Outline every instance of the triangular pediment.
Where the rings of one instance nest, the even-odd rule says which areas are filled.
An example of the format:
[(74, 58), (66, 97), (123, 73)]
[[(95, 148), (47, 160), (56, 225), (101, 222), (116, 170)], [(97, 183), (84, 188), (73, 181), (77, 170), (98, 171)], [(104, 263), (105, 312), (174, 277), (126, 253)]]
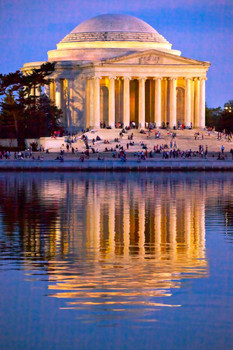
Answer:
[(97, 63), (102, 65), (107, 64), (126, 65), (124, 64), (131, 65), (187, 65), (209, 65), (209, 62), (205, 62), (192, 59), (179, 56), (165, 52), (157, 50), (149, 50), (145, 51), (137, 52), (126, 54), (128, 55), (120, 56), (103, 60)]

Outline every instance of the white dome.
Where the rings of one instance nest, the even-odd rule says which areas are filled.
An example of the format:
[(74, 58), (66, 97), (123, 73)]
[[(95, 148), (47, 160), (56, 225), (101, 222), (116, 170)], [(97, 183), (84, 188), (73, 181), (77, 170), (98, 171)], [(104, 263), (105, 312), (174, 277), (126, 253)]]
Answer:
[(71, 42), (101, 41), (139, 41), (150, 42), (167, 43), (167, 40), (161, 35), (152, 27), (148, 24), (140, 19), (129, 15), (115, 14), (103, 14), (105, 15), (100, 15), (87, 20), (78, 25), (75, 29), (62, 40), (62, 43)]
[(148, 33), (157, 33), (154, 28), (142, 20), (132, 16), (120, 14), (103, 14), (105, 15), (100, 15), (89, 19), (83, 22), (74, 29), (71, 33), (96, 32), (125, 32)]

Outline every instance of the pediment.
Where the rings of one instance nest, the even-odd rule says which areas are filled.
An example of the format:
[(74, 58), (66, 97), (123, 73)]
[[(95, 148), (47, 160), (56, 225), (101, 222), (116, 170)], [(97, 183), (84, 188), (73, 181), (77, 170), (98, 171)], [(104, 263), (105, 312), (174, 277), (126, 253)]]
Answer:
[(160, 51), (156, 50), (149, 50), (141, 52), (131, 53), (127, 55), (115, 57), (110, 59), (102, 60), (101, 64), (107, 64), (126, 65), (124, 64), (131, 65), (176, 65), (174, 64), (181, 65), (209, 65), (209, 63), (179, 56), (165, 52)]

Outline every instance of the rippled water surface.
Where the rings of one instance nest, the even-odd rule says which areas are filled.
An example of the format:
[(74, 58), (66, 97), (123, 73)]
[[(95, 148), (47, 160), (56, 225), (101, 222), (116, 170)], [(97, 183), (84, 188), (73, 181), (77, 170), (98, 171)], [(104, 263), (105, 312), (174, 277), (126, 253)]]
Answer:
[(0, 176), (0, 349), (163, 349), (233, 349), (233, 174), (206, 173), (111, 174), (59, 174), (7, 173)]

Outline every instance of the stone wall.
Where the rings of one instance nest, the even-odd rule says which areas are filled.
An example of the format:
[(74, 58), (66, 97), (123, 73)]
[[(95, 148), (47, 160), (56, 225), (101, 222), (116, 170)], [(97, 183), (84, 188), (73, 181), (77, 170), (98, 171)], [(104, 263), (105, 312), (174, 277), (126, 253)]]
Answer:
[[(52, 152), (56, 152), (60, 151), (60, 148), (65, 145), (65, 137), (54, 138), (48, 137), (42, 137), (39, 139), (25, 139), (26, 148), (27, 147), (29, 148), (31, 143), (36, 142), (38, 145), (38, 147), (42, 146), (44, 149), (48, 149)], [(4, 147), (16, 147), (18, 146), (17, 139), (0, 139), (0, 145)]]
[(62, 162), (53, 160), (16, 160), (12, 161), (8, 160), (0, 160), (0, 171), (77, 171), (93, 172), (100, 171), (123, 171), (127, 172), (132, 171), (149, 171), (183, 171), (233, 171), (233, 161), (227, 161), (193, 160), (179, 160), (157, 160), (137, 162), (136, 160), (131, 160), (124, 162), (117, 160), (104, 160), (106, 161), (90, 160), (82, 162), (78, 160), (66, 160)]
[(7, 147), (17, 147), (18, 143), (17, 145), (17, 139), (0, 139), (0, 146)]

